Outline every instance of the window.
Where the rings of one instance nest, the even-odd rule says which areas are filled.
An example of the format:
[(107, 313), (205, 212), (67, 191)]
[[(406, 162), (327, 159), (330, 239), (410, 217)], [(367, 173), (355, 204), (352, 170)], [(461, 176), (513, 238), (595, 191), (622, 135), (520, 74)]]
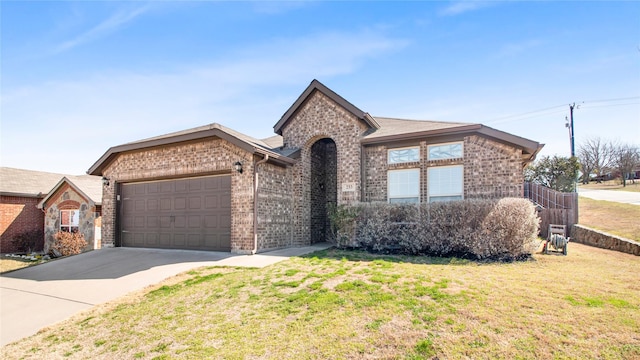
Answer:
[(79, 220), (79, 210), (60, 210), (60, 230), (66, 232), (74, 232), (72, 233), (78, 232)]
[(428, 145), (428, 160), (438, 160), (459, 158), (463, 157), (463, 142), (456, 142), (452, 143), (433, 145)]
[(463, 165), (458, 165), (456, 166), (450, 166), (432, 167), (428, 168), (428, 190), (429, 202), (459, 200), (463, 199)]
[(419, 156), (420, 154), (419, 147), (413, 147), (409, 148), (405, 148), (393, 149), (388, 150), (388, 164), (394, 164), (411, 162), (415, 162), (419, 161)]
[(388, 171), (388, 199), (389, 203), (396, 203), (400, 202), (419, 203), (420, 185), (419, 187), (420, 182), (419, 169), (408, 169), (406, 170), (392, 170)]

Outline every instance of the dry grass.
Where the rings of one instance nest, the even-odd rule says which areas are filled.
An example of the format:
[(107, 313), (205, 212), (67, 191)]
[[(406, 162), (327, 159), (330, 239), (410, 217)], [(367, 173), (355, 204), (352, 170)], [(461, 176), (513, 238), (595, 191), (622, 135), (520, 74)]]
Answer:
[(39, 264), (42, 261), (34, 261), (15, 258), (8, 258), (3, 255), (0, 259), (0, 273), (3, 273)]
[(640, 192), (640, 180), (636, 180), (635, 183), (631, 182), (627, 182), (626, 187), (623, 187), (619, 180), (610, 180), (600, 183), (592, 182), (586, 185), (579, 184), (579, 188), (598, 190), (614, 190), (619, 191)]
[(2, 359), (38, 359), (42, 358), (99, 359), (125, 358), (156, 359), (208, 358), (221, 359), (427, 359), (436, 357), (440, 359), (472, 358), (477, 359), (575, 359), (579, 358), (640, 359), (640, 263), (638, 257), (570, 243), (569, 256), (535, 255), (533, 261), (510, 263), (477, 263), (457, 259), (371, 255), (366, 253), (329, 250), (304, 258), (296, 258), (262, 269), (206, 268), (184, 274), (156, 286), (84, 313), (2, 349)]
[(589, 198), (579, 197), (579, 224), (601, 230), (636, 241), (640, 241), (640, 206), (629, 204), (605, 201), (594, 200)]

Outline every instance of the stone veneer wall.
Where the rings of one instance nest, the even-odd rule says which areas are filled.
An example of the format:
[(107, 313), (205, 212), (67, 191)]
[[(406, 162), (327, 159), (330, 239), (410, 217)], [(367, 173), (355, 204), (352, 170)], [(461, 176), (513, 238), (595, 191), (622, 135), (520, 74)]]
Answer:
[[(290, 169), (293, 182), (294, 206), (293, 210), (294, 218), (294, 245), (305, 245), (310, 243), (311, 197), (310, 179), (311, 175), (311, 146), (317, 141), (324, 138), (330, 138), (335, 142), (337, 151), (337, 204), (346, 204), (360, 201), (361, 177), (361, 147), (359, 140), (364, 132), (368, 129), (367, 125), (333, 101), (316, 90), (282, 129), (284, 147), (291, 149), (301, 149), (300, 161)], [(343, 183), (355, 183), (355, 191), (349, 192), (341, 192)]]
[(521, 159), (521, 150), (478, 136), (466, 136), (458, 141), (463, 141), (464, 158), (432, 161), (427, 160), (428, 145), (432, 145), (456, 141), (449, 139), (442, 141), (424, 140), (419, 142), (421, 160), (417, 162), (397, 164), (387, 164), (387, 150), (400, 147), (418, 146), (417, 142), (413, 145), (404, 143), (400, 146), (374, 145), (365, 147), (365, 177), (366, 181), (363, 201), (372, 202), (378, 201), (387, 202), (387, 174), (388, 170), (420, 168), (421, 202), (428, 202), (428, 168), (438, 166), (464, 165), (464, 197), (469, 198), (523, 196), (523, 173)]
[[(0, 198), (0, 253), (8, 253), (20, 250), (13, 244), (12, 240), (19, 235), (29, 232), (36, 231), (42, 231), (44, 224), (44, 213), (36, 207), (42, 198), (8, 196), (2, 195)], [(42, 238), (36, 245), (35, 251), (42, 250), (43, 246)]]
[(87, 251), (96, 248), (95, 239), (95, 233), (96, 219), (100, 216), (95, 207), (90, 206), (89, 202), (75, 191), (75, 190), (65, 183), (48, 201), (45, 205), (46, 209), (44, 225), (44, 252), (47, 254), (54, 240), (53, 236), (60, 230), (60, 210), (79, 210), (79, 232), (84, 235), (84, 238), (88, 245), (82, 251)]
[[(129, 152), (121, 154), (103, 170), (103, 175), (110, 179), (110, 185), (103, 188), (103, 196), (102, 209), (103, 216), (102, 225), (102, 246), (107, 247), (115, 246), (116, 234), (116, 183), (158, 179), (162, 178), (198, 176), (205, 174), (227, 173), (232, 175), (231, 252), (238, 252), (249, 251), (253, 248), (253, 174), (254, 156), (246, 151), (224, 140), (217, 139), (208, 139)], [(231, 170), (235, 161), (241, 161), (244, 170), (242, 174)]]
[(291, 246), (292, 240), (292, 208), (293, 204), (292, 193), (292, 184), (289, 173), (286, 168), (267, 163), (258, 165), (259, 180), (258, 203), (258, 219), (257, 223), (258, 231), (258, 251), (273, 249)]
[(640, 243), (593, 229), (580, 225), (574, 224), (571, 228), (571, 242), (575, 242), (596, 247), (617, 251), (640, 256)]

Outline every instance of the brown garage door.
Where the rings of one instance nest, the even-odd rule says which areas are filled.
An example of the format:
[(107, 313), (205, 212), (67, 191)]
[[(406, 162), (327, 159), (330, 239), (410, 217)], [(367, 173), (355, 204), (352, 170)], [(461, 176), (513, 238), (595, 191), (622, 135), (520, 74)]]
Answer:
[(202, 177), (172, 180), (123, 184), (121, 188), (121, 245), (127, 247), (141, 247), (222, 251), (230, 251), (231, 205), (231, 177), (227, 175)]

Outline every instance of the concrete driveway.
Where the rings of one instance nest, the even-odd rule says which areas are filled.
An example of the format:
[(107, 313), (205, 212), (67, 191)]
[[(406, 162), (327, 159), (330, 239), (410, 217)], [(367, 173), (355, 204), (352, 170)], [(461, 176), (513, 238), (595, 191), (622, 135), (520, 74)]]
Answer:
[(587, 197), (592, 199), (599, 200), (603, 200), (624, 203), (636, 205), (640, 205), (640, 192), (619, 191), (609, 190), (604, 190), (584, 189), (579, 187), (578, 190), (579, 196)]
[(34, 334), (43, 327), (52, 325), (82, 311), (117, 298), (135, 290), (139, 290), (185, 271), (202, 266), (229, 266), (262, 267), (293, 257), (328, 248), (331, 244), (317, 244), (312, 246), (278, 250), (254, 255), (233, 255), (229, 253), (197, 251), (121, 248), (111, 248), (98, 250), (15, 271), (0, 276), (0, 347)]

